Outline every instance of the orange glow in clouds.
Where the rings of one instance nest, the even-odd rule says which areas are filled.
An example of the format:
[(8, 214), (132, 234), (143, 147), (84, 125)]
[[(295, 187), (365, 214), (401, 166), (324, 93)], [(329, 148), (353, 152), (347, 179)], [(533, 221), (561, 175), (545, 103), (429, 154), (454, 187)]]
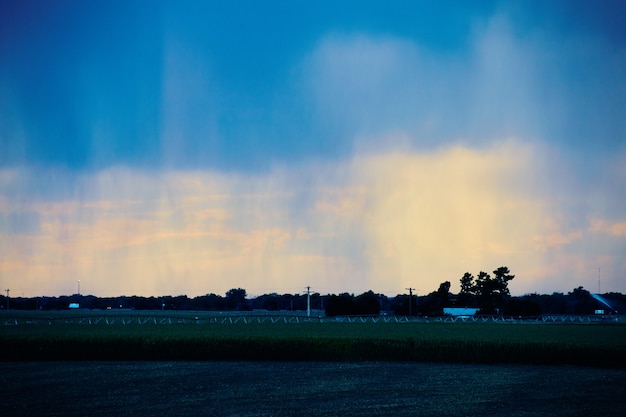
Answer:
[(307, 285), (322, 293), (377, 291), (393, 296), (411, 285), (421, 293), (433, 292), (443, 280), (452, 281), (452, 291), (458, 291), (458, 279), (466, 272), (490, 271), (506, 264), (517, 277), (511, 284), (513, 294), (547, 290), (567, 291), (581, 284), (575, 280), (550, 281), (547, 277), (583, 277), (595, 259), (573, 261), (561, 248), (583, 238), (585, 232), (603, 232), (623, 237), (624, 225), (593, 219), (588, 231), (568, 229), (559, 214), (559, 207), (533, 190), (540, 176), (532, 169), (533, 148), (511, 140), (480, 151), (457, 147), (427, 153), (391, 151), (356, 155), (353, 159), (302, 167), (284, 167), (259, 176), (217, 174), (206, 171), (175, 171), (154, 175), (128, 169), (113, 169), (97, 173), (87, 181), (95, 196), (85, 201), (34, 201), (18, 206), (5, 198), (0, 204), (4, 217), (19, 210), (36, 212), (40, 223), (29, 233), (3, 231), (0, 241), (5, 255), (0, 261), (3, 282), (27, 296), (70, 294), (80, 278), (82, 292), (101, 296), (223, 293), (233, 287), (246, 288), (251, 295), (273, 292), (298, 293)]

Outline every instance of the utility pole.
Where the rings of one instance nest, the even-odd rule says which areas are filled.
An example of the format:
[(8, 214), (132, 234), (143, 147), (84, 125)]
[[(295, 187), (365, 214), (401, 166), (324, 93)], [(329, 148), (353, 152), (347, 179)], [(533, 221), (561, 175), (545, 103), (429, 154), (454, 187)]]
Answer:
[(601, 294), (601, 268), (598, 268), (598, 294)]
[(5, 290), (7, 294), (6, 299), (7, 306), (6, 309), (9, 310), (9, 297), (10, 289), (7, 289)]
[(77, 283), (77, 295), (80, 296), (80, 280), (78, 280)]
[(405, 289), (409, 291), (409, 316), (412, 316), (412, 291), (416, 289), (412, 288), (409, 288), (411, 287)]
[(307, 317), (310, 317), (310, 311), (311, 313), (310, 306), (310, 286), (307, 286)]

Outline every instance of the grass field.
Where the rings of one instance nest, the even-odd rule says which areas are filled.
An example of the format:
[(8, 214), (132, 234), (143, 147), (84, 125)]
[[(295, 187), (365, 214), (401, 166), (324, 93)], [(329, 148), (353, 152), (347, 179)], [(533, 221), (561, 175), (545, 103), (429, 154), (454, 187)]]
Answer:
[[(0, 396), (7, 416), (89, 416), (170, 414), (180, 416), (314, 416), (325, 415), (360, 416), (469, 415), (494, 416), (623, 416), (626, 410), (622, 397), (626, 389), (626, 325), (616, 324), (404, 323), (353, 323), (321, 322), (231, 324), (209, 319), (222, 316), (215, 313), (127, 312), (128, 317), (173, 317), (172, 324), (156, 324), (152, 321), (88, 324), (84, 312), (32, 312), (26, 318), (51, 320), (32, 320), (34, 324), (0, 325)], [(200, 320), (176, 320), (198, 316)], [(103, 317), (99, 311), (93, 317)]]
[(556, 366), (447, 364), (383, 362), (159, 362), (11, 362), (0, 363), (0, 395), (4, 414), (14, 417), (43, 415), (64, 417), (125, 415), (144, 416), (165, 415), (188, 416), (323, 416), (327, 415), (356, 416), (413, 416), (417, 415), (448, 416), (626, 416), (626, 404), (622, 396), (626, 389), (626, 369)]
[[(626, 368), (626, 326), (622, 324), (591, 324), (581, 325), (484, 323), (339, 323), (333, 322), (224, 324), (199, 321), (198, 324), (106, 324), (79, 324), (75, 321), (64, 325), (63, 317), (79, 317), (72, 313), (57, 313), (53, 325), (34, 325), (0, 326), (0, 341), (3, 347), (2, 360), (14, 361), (49, 360), (203, 360), (294, 361), (404, 361), (461, 363), (562, 364)], [(143, 312), (130, 314), (150, 314)]]

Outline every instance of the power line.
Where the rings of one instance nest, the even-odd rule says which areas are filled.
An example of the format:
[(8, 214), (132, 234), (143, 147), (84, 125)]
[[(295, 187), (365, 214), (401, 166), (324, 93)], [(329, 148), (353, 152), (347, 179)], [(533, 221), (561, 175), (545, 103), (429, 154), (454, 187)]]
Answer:
[(311, 308), (310, 305), (310, 286), (307, 286), (307, 317), (310, 317)]
[(412, 316), (412, 291), (416, 289), (410, 287), (405, 289), (409, 291), (409, 316)]

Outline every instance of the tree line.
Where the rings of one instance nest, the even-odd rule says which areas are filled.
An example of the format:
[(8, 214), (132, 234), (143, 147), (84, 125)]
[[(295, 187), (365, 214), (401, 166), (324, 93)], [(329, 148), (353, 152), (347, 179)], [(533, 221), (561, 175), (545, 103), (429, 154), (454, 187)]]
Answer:
[[(235, 288), (228, 290), (223, 296), (213, 293), (190, 298), (185, 295), (154, 297), (131, 296), (103, 297), (76, 294), (57, 297), (9, 298), (0, 295), (0, 309), (25, 310), (62, 310), (69, 309), (70, 304), (78, 304), (80, 308), (110, 310), (126, 309), (143, 310), (213, 311), (249, 311), (256, 310), (279, 311), (306, 311), (309, 304), (315, 315), (323, 313), (328, 316), (393, 314), (402, 315), (438, 316), (444, 314), (444, 308), (451, 307), (476, 308), (479, 314), (498, 314), (518, 316), (536, 316), (542, 314), (592, 314), (598, 305), (589, 292), (582, 287), (575, 288), (567, 294), (555, 293), (549, 295), (531, 294), (515, 297), (511, 296), (507, 285), (514, 277), (508, 267), (502, 266), (490, 273), (481, 271), (475, 276), (467, 271), (459, 280), (460, 291), (457, 295), (450, 292), (451, 285), (449, 281), (442, 282), (436, 291), (423, 295), (399, 294), (393, 297), (368, 291), (358, 295), (347, 293), (322, 295), (318, 293), (306, 294), (282, 294), (272, 293), (249, 298), (245, 289)], [(603, 295), (616, 310), (623, 312), (626, 307), (626, 296), (618, 293), (608, 293)]]

